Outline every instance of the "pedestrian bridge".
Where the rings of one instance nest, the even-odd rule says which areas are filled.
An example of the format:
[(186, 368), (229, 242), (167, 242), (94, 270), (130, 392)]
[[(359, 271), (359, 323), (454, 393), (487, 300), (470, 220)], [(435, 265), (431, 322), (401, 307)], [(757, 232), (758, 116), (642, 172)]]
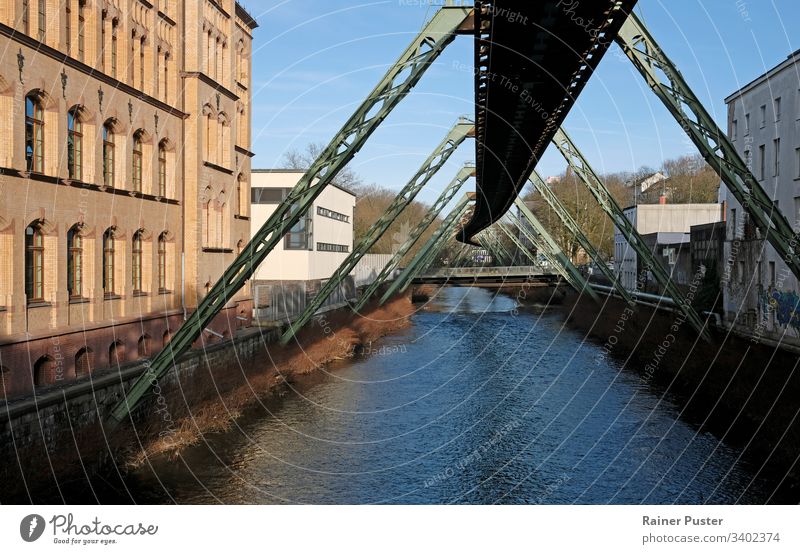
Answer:
[(411, 283), (416, 284), (435, 284), (440, 285), (444, 284), (466, 286), (512, 286), (522, 284), (534, 286), (553, 286), (557, 284), (559, 276), (542, 270), (542, 268), (534, 266), (508, 266), (506, 267), (446, 267), (428, 271), (417, 276)]

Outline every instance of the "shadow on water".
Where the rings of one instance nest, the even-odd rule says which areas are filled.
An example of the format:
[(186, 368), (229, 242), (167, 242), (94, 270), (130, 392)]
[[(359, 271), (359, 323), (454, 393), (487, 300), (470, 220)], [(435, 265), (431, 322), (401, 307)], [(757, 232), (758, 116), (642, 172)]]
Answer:
[(565, 328), (561, 314), (538, 308), (514, 312), (515, 300), (480, 288), (445, 288), (413, 316), (413, 327), (370, 346), (367, 355), (333, 365), (288, 395), (248, 410), (229, 432), (207, 435), (203, 443), (185, 450), (177, 460), (155, 459), (126, 478), (127, 491), (110, 489), (102, 502), (255, 503), (532, 503), (537, 504), (596, 503), (774, 503), (774, 484), (763, 478), (754, 478), (755, 468), (735, 450), (679, 418), (675, 404), (610, 359), (598, 356), (600, 346)]

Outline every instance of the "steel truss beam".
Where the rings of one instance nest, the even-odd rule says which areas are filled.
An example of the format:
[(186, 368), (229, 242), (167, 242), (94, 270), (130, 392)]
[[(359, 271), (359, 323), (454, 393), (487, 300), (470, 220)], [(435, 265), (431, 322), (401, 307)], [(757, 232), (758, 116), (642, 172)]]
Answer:
[(375, 292), (399, 265), (411, 249), (428, 229), (431, 224), (439, 215), (444, 208), (455, 196), (459, 192), (466, 181), (475, 174), (475, 166), (465, 166), (448, 185), (434, 203), (417, 226), (412, 231), (409, 236), (400, 247), (373, 282), (365, 290), (354, 309), (357, 312), (361, 310)]
[(513, 265), (514, 258), (503, 244), (497, 232), (493, 227), (489, 227), (482, 233), (485, 243), (492, 247), (496, 253), (498, 259), (502, 265), (507, 267)]
[[(522, 221), (509, 212), (507, 215), (516, 223), (518, 227), (547, 258), (550, 262), (575, 289), (580, 294), (587, 294), (596, 301), (600, 303), (600, 298), (592, 288), (586, 279), (562, 250), (546, 229), (519, 197), (514, 201), (522, 217), (529, 221), (535, 233), (523, 226)], [(538, 244), (536, 234), (539, 238)]]
[(667, 57), (645, 26), (635, 15), (631, 14), (623, 25), (616, 41), (643, 77), (649, 86), (692, 140), (708, 164), (712, 166), (736, 199), (752, 217), (757, 227), (785, 262), (796, 277), (800, 280), (800, 254), (798, 247), (798, 236), (787, 219), (754, 177), (727, 136), (717, 125), (696, 96), (672, 61)]
[(600, 270), (626, 302), (630, 305), (635, 305), (635, 301), (628, 291), (622, 285), (617, 275), (605, 262), (600, 253), (586, 236), (581, 228), (555, 193), (543, 180), (539, 174), (534, 170), (529, 179), (532, 184), (559, 218), (563, 224), (576, 239), (585, 252), (598, 266)]
[[(339, 289), (340, 285), (355, 267), (360, 259), (373, 247), (405, 209), (412, 203), (418, 194), (446, 163), (468, 136), (474, 136), (474, 123), (468, 120), (460, 119), (426, 160), (417, 172), (398, 194), (388, 208), (370, 228), (361, 240), (308, 304), (303, 312), (288, 328), (282, 336), (280, 342), (286, 345), (295, 335), (314, 315), (318, 311), (333, 292)], [(473, 172), (474, 168), (464, 168), (459, 174), (464, 182)]]
[(363, 146), (375, 130), (418, 82), (428, 68), (454, 39), (470, 15), (471, 7), (447, 5), (440, 9), (412, 42), (300, 180), (283, 203), (278, 207), (228, 268), (165, 348), (149, 363), (148, 367), (112, 411), (109, 424), (114, 425), (127, 419), (131, 411), (161, 378), (173, 367), (175, 362), (244, 285), (259, 265), (313, 204), (314, 200)]
[(468, 195), (463, 197), (412, 260), (389, 287), (380, 300), (381, 305), (398, 292), (404, 291), (418, 273), (422, 270), (423, 264), (438, 253), (450, 238), (455, 228), (467, 210), (470, 201)]
[(637, 254), (645, 262), (645, 267), (651, 271), (659, 284), (664, 288), (665, 294), (673, 299), (689, 322), (706, 340), (711, 340), (705, 325), (703, 319), (699, 316), (685, 296), (672, 280), (670, 275), (644, 242), (643, 238), (631, 221), (625, 216), (623, 211), (588, 162), (574, 144), (563, 129), (559, 129), (552, 140), (571, 168), (589, 190)]
[(527, 258), (531, 261), (532, 265), (539, 266), (539, 262), (535, 254), (530, 251), (517, 236), (514, 235), (506, 226), (502, 224), (502, 219), (498, 224), (498, 225), (506, 236), (508, 237), (523, 254)]

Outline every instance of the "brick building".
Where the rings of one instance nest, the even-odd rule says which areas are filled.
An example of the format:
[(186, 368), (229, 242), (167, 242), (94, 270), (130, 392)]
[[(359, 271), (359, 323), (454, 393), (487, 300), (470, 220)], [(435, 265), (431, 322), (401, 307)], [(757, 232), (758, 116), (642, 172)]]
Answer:
[[(0, 397), (28, 394), (36, 388), (87, 375), (92, 371), (157, 353), (249, 238), (250, 112), (250, 79), (253, 18), (233, 0), (10, 0), (0, 4), (0, 217)], [(249, 316), (252, 303), (246, 289), (239, 293), (210, 328), (226, 337)], [(200, 340), (218, 340), (212, 333)]]

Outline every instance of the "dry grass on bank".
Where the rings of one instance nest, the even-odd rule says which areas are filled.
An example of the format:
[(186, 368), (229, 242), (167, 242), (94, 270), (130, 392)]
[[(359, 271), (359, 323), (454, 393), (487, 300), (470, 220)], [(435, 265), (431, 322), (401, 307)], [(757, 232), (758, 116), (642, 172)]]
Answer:
[(358, 348), (409, 325), (408, 317), (413, 313), (413, 305), (407, 296), (396, 298), (383, 306), (368, 305), (359, 317), (354, 318), (348, 309), (327, 313), (322, 319), (310, 322), (289, 345), (269, 344), (263, 362), (254, 361), (244, 380), (240, 374), (237, 385), (227, 388), (220, 382), (214, 384), (223, 391), (214, 399), (192, 408), (191, 414), (177, 421), (172, 432), (164, 436), (157, 436), (156, 432), (150, 433), (153, 438), (141, 449), (129, 456), (127, 467), (132, 468), (140, 466), (151, 456), (164, 455), (174, 458), (185, 448), (199, 442), (204, 434), (228, 431), (245, 409), (263, 398), (284, 393), (287, 385), (295, 381), (296, 377), (313, 374), (330, 362), (352, 357)]

